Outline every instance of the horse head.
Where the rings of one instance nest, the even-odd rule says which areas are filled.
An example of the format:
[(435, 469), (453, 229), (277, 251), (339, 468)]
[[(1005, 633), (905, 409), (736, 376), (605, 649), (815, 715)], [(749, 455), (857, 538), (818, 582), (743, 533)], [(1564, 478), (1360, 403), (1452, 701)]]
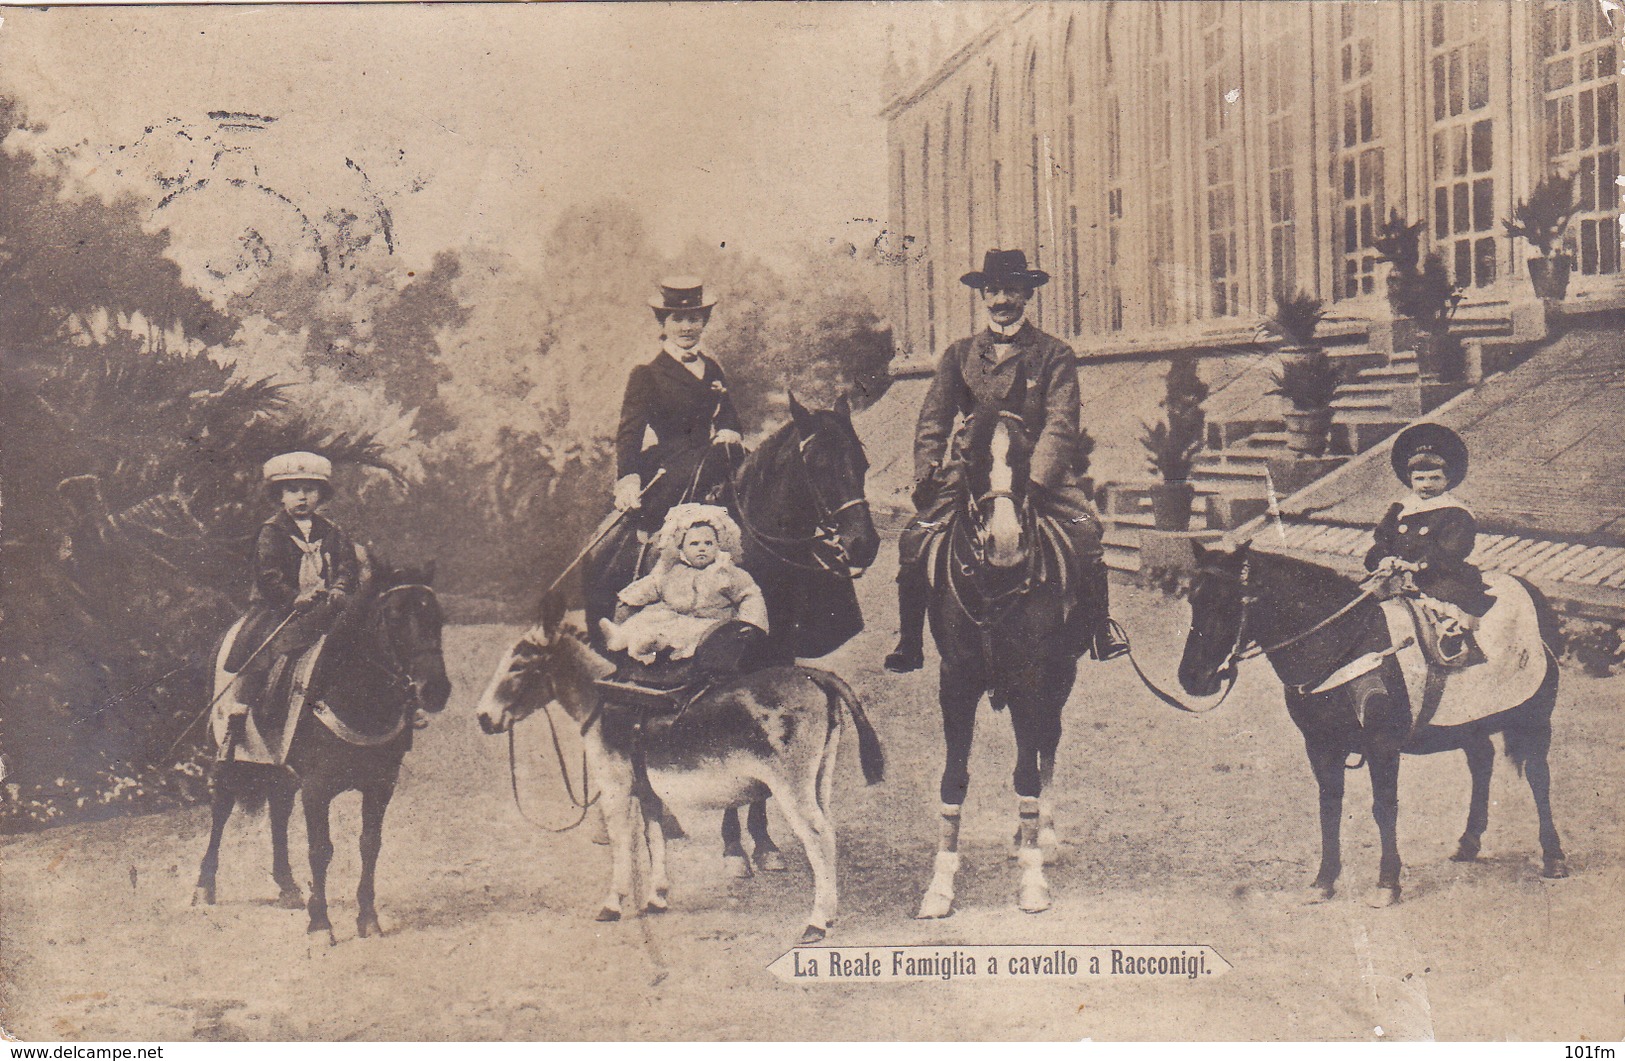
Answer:
[(563, 600), (553, 595), (543, 602), (542, 620), (520, 637), (500, 661), (477, 706), (477, 717), (482, 730), (488, 734), (502, 733), (537, 710), (556, 703), (578, 721), (590, 710), (590, 681), (611, 674), (615, 668), (588, 646), (579, 625), (566, 621)]
[(1189, 596), (1192, 613), (1192, 619), (1178, 673), (1180, 683), (1187, 693), (1202, 696), (1211, 695), (1234, 670), (1236, 654), (1245, 646), (1248, 607), (1252, 604), (1251, 561), (1248, 542), (1239, 542), (1208, 548), (1194, 543), (1197, 569)]
[(410, 688), (418, 707), (433, 714), (444, 709), (450, 694), (450, 682), (446, 672), (442, 649), (443, 617), (439, 602), (429, 583), (433, 577), (433, 564), (421, 569), (395, 568), (384, 565), (375, 570), (363, 623), (383, 666)]
[(803, 481), (811, 502), (820, 538), (827, 553), (822, 563), (855, 579), (874, 562), (880, 545), (865, 495), (865, 481), (868, 465), (864, 448), (852, 425), (850, 407), (844, 394), (830, 411), (808, 410), (790, 393), (791, 430), (801, 466), (783, 469), (790, 475)]
[(992, 566), (1008, 570), (1028, 559), (1028, 549), (1022, 533), (1033, 445), (1019, 413), (991, 409), (974, 412), (968, 420), (964, 445), (969, 502), (983, 556)]

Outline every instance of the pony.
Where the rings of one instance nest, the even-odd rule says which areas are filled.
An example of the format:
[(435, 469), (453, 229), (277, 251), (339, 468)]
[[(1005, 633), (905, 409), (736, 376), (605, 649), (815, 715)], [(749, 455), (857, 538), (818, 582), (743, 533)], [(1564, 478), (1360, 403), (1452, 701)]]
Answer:
[(772, 795), (805, 848), (814, 879), (814, 904), (800, 943), (824, 940), (835, 919), (837, 903), (836, 835), (832, 812), (837, 751), (845, 719), (857, 730), (861, 767), (869, 785), (884, 778), (883, 748), (857, 696), (843, 680), (828, 671), (795, 665), (774, 666), (742, 674), (703, 693), (667, 723), (638, 712), (607, 708), (593, 684), (616, 669), (589, 642), (581, 624), (562, 619), (562, 609), (554, 608), (502, 658), (477, 707), (479, 724), (487, 734), (503, 733), (532, 712), (557, 704), (583, 735), (587, 774), (597, 783), (612, 847), (612, 881), (596, 920), (618, 922), (632, 894), (632, 868), (639, 825), (651, 865), (642, 909), (650, 914), (668, 910), (669, 888), (661, 810), (667, 800), (729, 809)]
[[(760, 659), (781, 664), (824, 656), (847, 642), (864, 627), (853, 583), (875, 559), (880, 545), (865, 495), (867, 457), (852, 424), (850, 406), (843, 395), (830, 411), (806, 409), (791, 393), (789, 400), (790, 418), (730, 471), (721, 502), (731, 509), (743, 532), (744, 557), (736, 558), (760, 586), (768, 608), (770, 631)], [(634, 534), (605, 537), (603, 550), (593, 551), (585, 572), (583, 592), (589, 630), (597, 631), (600, 618), (613, 618), (617, 592), (637, 577), (642, 549)], [(765, 802), (752, 802), (748, 826), (758, 869), (784, 870), (783, 858), (768, 833)], [(722, 820), (724, 855), (734, 876), (750, 876), (736, 809), (729, 809)], [(727, 449), (713, 446), (706, 460), (729, 460)]]
[(1018, 797), (1017, 857), (1021, 867), (1019, 908), (1034, 914), (1049, 909), (1052, 897), (1042, 867), (1057, 845), (1051, 806), (1042, 798), (1051, 781), (1061, 733), (1061, 713), (1077, 674), (1078, 639), (1069, 635), (1069, 546), (1027, 492), (1032, 443), (1026, 423), (1014, 412), (978, 408), (967, 420), (964, 443), (965, 494), (946, 532), (938, 535), (927, 558), (932, 580), (929, 623), (941, 659), (938, 686), (946, 753), (940, 784), (942, 819), (933, 875), (916, 917), (947, 918), (953, 909), (961, 810), (969, 785), (968, 764), (977, 709), (985, 692), (996, 711), (1008, 708), (1016, 742), (1014, 784)]
[[(1399, 901), (1401, 864), (1396, 838), (1401, 753), (1423, 755), (1455, 750), (1464, 752), (1472, 778), (1467, 824), (1451, 859), (1469, 863), (1477, 858), (1488, 818), (1489, 787), (1495, 758), (1491, 735), (1501, 733), (1507, 757), (1528, 781), (1538, 814), (1544, 877), (1567, 877), (1566, 861), (1550, 810), (1548, 753), (1559, 680), (1557, 661), (1548, 648), (1558, 634), (1555, 612), (1540, 593), (1524, 579), (1508, 579), (1531, 594), (1543, 644), (1532, 649), (1544, 659), (1544, 674), (1535, 693), (1520, 702), (1500, 704), (1492, 715), (1459, 725), (1418, 725), (1381, 606), (1347, 577), (1307, 561), (1254, 550), (1244, 543), (1230, 548), (1196, 546), (1197, 570), (1190, 595), (1192, 618), (1179, 670), (1179, 682), (1188, 693), (1205, 696), (1216, 693), (1250, 645), (1259, 645), (1283, 684), (1288, 713), (1301, 732), (1318, 786), (1322, 852), (1318, 872), (1310, 886), (1311, 902), (1332, 898), (1341, 871), (1340, 832), (1346, 760), (1356, 754), (1369, 766), (1381, 852), (1378, 879), (1365, 901), (1379, 908)], [(1350, 682), (1318, 692), (1319, 687), (1368, 652), (1384, 655), (1380, 666)]]
[[(240, 804), (252, 813), (269, 803), (273, 856), (272, 876), (279, 889), (278, 905), (309, 911), (308, 932), (332, 932), (326, 897), (326, 874), (333, 852), (329, 813), (332, 800), (343, 791), (359, 791), (362, 799), (361, 874), (357, 892), (357, 935), (383, 935), (375, 905), (374, 879), (384, 820), (403, 758), (412, 744), (414, 710), (443, 711), (451, 691), (442, 654), (442, 612), (429, 582), (432, 573), (379, 566), (329, 638), (312, 685), (313, 706), (296, 723), (283, 766), (217, 758), (210, 776), (212, 827), (192, 902), (213, 905), (220, 844), (232, 808)], [(287, 827), (296, 790), (302, 789), (312, 880), (307, 906), (289, 866)], [(234, 677), (222, 669), (235, 626), (216, 651), (216, 701)]]

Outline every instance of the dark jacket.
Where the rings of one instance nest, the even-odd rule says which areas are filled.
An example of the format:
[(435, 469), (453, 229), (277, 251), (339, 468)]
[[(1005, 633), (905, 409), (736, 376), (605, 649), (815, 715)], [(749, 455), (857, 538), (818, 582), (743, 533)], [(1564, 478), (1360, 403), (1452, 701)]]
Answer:
[[(950, 345), (941, 357), (919, 416), (915, 442), (915, 481), (924, 481), (944, 465), (955, 420), (983, 403), (1013, 404), (1030, 430), (1038, 430), (1031, 458), (1031, 480), (1051, 491), (1071, 485), (1079, 432), (1080, 402), (1075, 358), (1070, 346), (1026, 323), (1012, 341), (1018, 352), (997, 363), (993, 333), (987, 329)], [(1018, 377), (1026, 380), (1024, 388), (1015, 388)]]
[[(653, 361), (633, 368), (625, 392), (616, 439), (617, 478), (637, 472), (646, 486), (657, 468), (667, 467), (677, 455), (709, 447), (713, 430), (740, 430), (739, 419), (727, 391), (721, 367), (712, 359), (701, 354), (705, 369), (703, 380), (697, 377), (664, 350)], [(646, 452), (643, 448), (646, 428), (652, 428), (657, 440)]]
[[(228, 657), (226, 669), (235, 673), (288, 615), (299, 593), (299, 571), (302, 553), (292, 538), (301, 535), (291, 516), (281, 511), (262, 525), (255, 546), (254, 577), (247, 620)], [(362, 573), (353, 541), (338, 525), (318, 514), (312, 517), (311, 541), (320, 541), (324, 581), (329, 592), (328, 598), (284, 627), (274, 643), (259, 656), (261, 663), (271, 655), (299, 650), (327, 631), (347, 599), (358, 591)]]
[(1375, 529), (1374, 542), (1365, 559), (1367, 569), (1374, 569), (1384, 557), (1393, 556), (1423, 568), (1413, 576), (1418, 591), (1459, 607), (1475, 616), (1483, 616), (1493, 603), (1479, 569), (1467, 561), (1476, 544), (1476, 520), (1466, 508), (1454, 505), (1402, 515), (1402, 504), (1395, 502)]
[[(704, 378), (698, 378), (664, 350), (652, 362), (634, 368), (628, 380), (616, 442), (618, 478), (636, 471), (646, 491), (635, 524), (649, 533), (658, 530), (667, 511), (682, 500), (722, 503), (721, 490), (729, 475), (730, 457), (711, 446), (713, 431), (740, 430), (738, 415), (728, 395), (720, 365), (703, 354)], [(646, 428), (653, 430), (656, 440), (646, 451), (643, 447)], [(650, 486), (661, 469), (666, 473), (659, 483)]]

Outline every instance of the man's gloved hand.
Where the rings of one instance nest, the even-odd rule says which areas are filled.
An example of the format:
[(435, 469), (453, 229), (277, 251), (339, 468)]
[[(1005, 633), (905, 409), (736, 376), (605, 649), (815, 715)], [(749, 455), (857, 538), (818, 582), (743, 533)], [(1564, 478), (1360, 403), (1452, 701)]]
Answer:
[(933, 469), (924, 476), (916, 481), (911, 492), (911, 502), (917, 511), (922, 510), (928, 506), (935, 497), (938, 486), (938, 471)]
[(740, 433), (731, 429), (723, 429), (716, 432), (713, 438), (713, 443), (717, 445), (742, 445), (742, 438)]
[(614, 505), (617, 510), (627, 511), (639, 508), (641, 504), (641, 484), (640, 477), (635, 473), (624, 476), (614, 486)]
[(326, 590), (313, 589), (298, 595), (293, 603), (293, 610), (301, 613), (310, 611), (326, 598)]

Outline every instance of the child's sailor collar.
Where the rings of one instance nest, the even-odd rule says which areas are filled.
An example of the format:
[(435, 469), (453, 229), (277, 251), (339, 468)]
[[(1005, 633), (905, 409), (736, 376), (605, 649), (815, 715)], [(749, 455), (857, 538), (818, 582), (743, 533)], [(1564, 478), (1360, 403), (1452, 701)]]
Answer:
[(1453, 508), (1460, 509), (1471, 516), (1471, 510), (1447, 491), (1432, 498), (1424, 499), (1413, 491), (1400, 501), (1400, 513), (1401, 517), (1437, 510)]

